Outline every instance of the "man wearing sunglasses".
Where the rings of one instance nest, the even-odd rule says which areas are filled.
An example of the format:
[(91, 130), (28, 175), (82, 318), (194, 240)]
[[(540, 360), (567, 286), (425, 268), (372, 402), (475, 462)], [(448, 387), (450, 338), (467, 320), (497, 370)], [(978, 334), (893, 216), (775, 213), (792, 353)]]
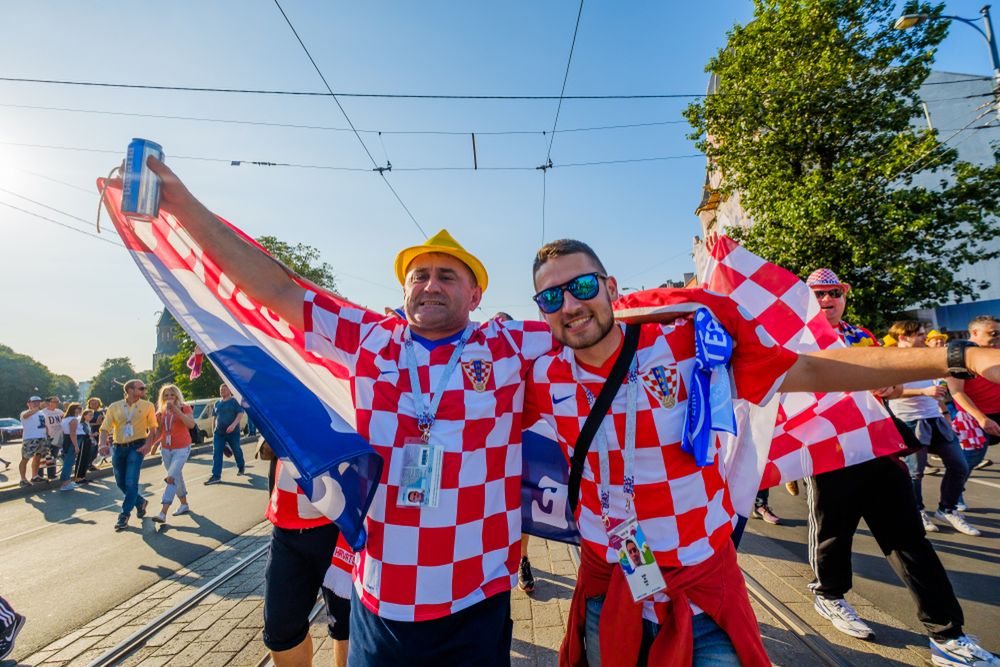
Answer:
[[(110, 452), (116, 484), (124, 495), (121, 512), (115, 525), (115, 532), (126, 530), (133, 507), (139, 518), (145, 517), (148, 501), (139, 495), (139, 477), (143, 459), (158, 435), (158, 428), (154, 405), (145, 398), (147, 389), (145, 382), (139, 379), (132, 379), (123, 384), (124, 398), (110, 405), (100, 428), (100, 456), (107, 456)], [(113, 444), (109, 445), (109, 437)]]
[[(577, 521), (582, 539), (581, 566), (559, 664), (619, 665), (696, 663), (769, 665), (729, 537), (736, 519), (726, 479), (710, 438), (706, 452), (686, 445), (696, 437), (684, 416), (692, 396), (706, 397), (703, 371), (694, 369), (711, 356), (698, 348), (729, 339), (729, 376), (735, 397), (764, 404), (778, 391), (857, 391), (896, 382), (935, 377), (948, 373), (944, 350), (905, 350), (906, 354), (885, 355), (882, 350), (834, 349), (799, 355), (780, 347), (728, 297), (697, 289), (661, 291), (688, 313), (670, 323), (642, 323), (626, 381), (615, 392), (609, 412), (597, 429), (584, 464)], [(612, 303), (618, 296), (617, 284), (586, 243), (561, 239), (539, 249), (534, 264), (535, 299), (555, 338), (566, 346), (536, 360), (526, 387), (527, 422), (535, 411), (553, 427), (567, 458), (571, 458), (585, 421), (625, 341), (622, 324), (615, 324)], [(621, 565), (621, 546), (640, 531), (652, 549), (662, 578), (640, 573), (639, 581)], [(1000, 354), (972, 354), (967, 358), (971, 368), (1000, 380)], [(632, 294), (618, 303), (622, 307), (642, 304)]]
[[(917, 605), (918, 616), (929, 634), (931, 651), (936, 664), (960, 664), (983, 650), (962, 632), (963, 613), (944, 568), (925, 533), (907, 470), (895, 456), (885, 456), (806, 479), (809, 508), (809, 559), (815, 578), (810, 587), (815, 594), (814, 607), (819, 614), (830, 621), (837, 630), (856, 638), (871, 639), (875, 634), (843, 597), (852, 588), (852, 565), (853, 537), (862, 517), (894, 570), (909, 590)], [(837, 330), (845, 344), (852, 347), (876, 347), (880, 344), (870, 330), (843, 321), (850, 285), (844, 283), (828, 268), (813, 271), (807, 280), (828, 322)], [(895, 419), (900, 433), (911, 446), (920, 444), (907, 425)], [(875, 394), (892, 399), (902, 391), (882, 389)], [(948, 375), (947, 368), (920, 379), (934, 379)], [(883, 384), (900, 383), (888, 376)], [(907, 348), (908, 353), (932, 348)]]

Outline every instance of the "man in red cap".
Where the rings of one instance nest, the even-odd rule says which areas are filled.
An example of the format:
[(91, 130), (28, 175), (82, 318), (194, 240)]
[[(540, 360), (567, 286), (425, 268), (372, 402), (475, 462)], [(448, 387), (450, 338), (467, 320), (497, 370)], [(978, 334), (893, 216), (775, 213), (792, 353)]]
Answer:
[[(871, 639), (875, 634), (843, 597), (852, 586), (852, 540), (861, 519), (865, 521), (888, 561), (916, 601), (918, 616), (929, 634), (931, 652), (936, 664), (975, 664), (954, 661), (976, 655), (983, 650), (962, 632), (964, 617), (945, 570), (925, 533), (907, 469), (896, 456), (883, 456), (860, 464), (814, 476), (806, 480), (809, 509), (809, 559), (815, 578), (810, 587), (815, 594), (814, 607), (819, 614), (830, 621), (837, 630), (856, 638)], [(879, 346), (878, 340), (868, 329), (842, 320), (850, 285), (842, 282), (831, 269), (822, 268), (813, 272), (806, 280), (828, 321), (838, 332), (846, 345), (854, 347)], [(900, 433), (909, 444), (914, 443), (912, 432), (896, 419)], [(894, 387), (874, 392), (883, 397), (894, 396)], [(980, 664), (995, 664), (986, 660)]]

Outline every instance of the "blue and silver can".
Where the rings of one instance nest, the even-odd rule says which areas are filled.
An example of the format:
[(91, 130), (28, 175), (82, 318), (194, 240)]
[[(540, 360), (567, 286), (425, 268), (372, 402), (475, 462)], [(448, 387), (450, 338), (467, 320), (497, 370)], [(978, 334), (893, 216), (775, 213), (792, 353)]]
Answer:
[(146, 165), (147, 158), (152, 155), (162, 162), (164, 158), (162, 147), (156, 143), (142, 138), (134, 138), (128, 147), (123, 177), (123, 191), (121, 210), (126, 216), (148, 220), (158, 218), (160, 180)]

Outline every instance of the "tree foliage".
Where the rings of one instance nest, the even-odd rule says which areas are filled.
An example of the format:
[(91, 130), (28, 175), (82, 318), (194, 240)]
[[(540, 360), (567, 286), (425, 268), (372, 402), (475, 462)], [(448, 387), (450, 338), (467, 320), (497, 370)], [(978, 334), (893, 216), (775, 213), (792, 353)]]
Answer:
[[(723, 195), (739, 191), (742, 205), (755, 223), (733, 232), (749, 249), (802, 276), (819, 267), (828, 267), (853, 286), (848, 315), (870, 326), (880, 326), (901, 310), (973, 297), (988, 285), (957, 279), (955, 272), (966, 265), (998, 256), (983, 245), (1000, 235), (996, 215), (1000, 210), (1000, 169), (959, 162), (955, 151), (943, 146), (938, 132), (921, 128), (918, 89), (929, 73), (936, 45), (947, 35), (947, 21), (929, 21), (902, 32), (891, 28), (898, 11), (894, 0), (755, 0), (755, 20), (730, 31), (727, 45), (710, 61), (707, 70), (718, 76), (718, 91), (685, 110), (699, 145), (723, 176)], [(941, 15), (943, 5), (909, 2), (904, 11)], [(921, 187), (914, 183), (915, 174), (933, 172), (937, 187)]]
[(0, 413), (0, 417), (17, 417), (26, 407), (26, 401), (29, 396), (35, 394), (45, 397), (57, 393), (54, 380), (55, 377), (48, 368), (31, 357), (14, 352), (9, 346), (0, 345)]
[(313, 246), (301, 243), (291, 244), (269, 235), (263, 235), (256, 239), (268, 252), (302, 277), (320, 286), (332, 291), (336, 291), (336, 277), (331, 266), (321, 259), (320, 251)]
[(193, 353), (195, 349), (194, 341), (184, 334), (180, 342), (180, 350), (170, 358), (170, 368), (174, 375), (174, 382), (181, 391), (186, 400), (217, 397), (222, 379), (207, 358), (203, 362), (201, 375), (194, 380), (190, 380), (190, 370), (187, 366), (187, 361)]
[(138, 374), (127, 357), (106, 359), (92, 381), (88, 398), (97, 396), (106, 405), (123, 398), (123, 384), (130, 379), (137, 378)]

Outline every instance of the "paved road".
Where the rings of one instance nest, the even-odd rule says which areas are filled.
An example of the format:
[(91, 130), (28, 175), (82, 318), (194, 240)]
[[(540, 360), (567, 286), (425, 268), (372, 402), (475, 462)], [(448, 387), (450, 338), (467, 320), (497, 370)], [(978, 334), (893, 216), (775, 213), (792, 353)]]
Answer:
[[(958, 533), (949, 526), (941, 525), (940, 532), (928, 534), (949, 574), (952, 584), (964, 610), (967, 632), (979, 636), (984, 646), (1000, 654), (1000, 556), (1000, 447), (991, 447), (989, 455), (997, 464), (974, 472), (965, 494), (969, 509), (966, 514), (968, 521), (982, 531), (982, 537), (970, 537)], [(863, 521), (854, 541), (854, 589), (893, 616), (919, 632), (924, 630), (917, 619), (913, 602), (877, 546)], [(772, 526), (751, 519), (750, 529), (776, 540), (807, 563), (807, 532), (805, 492), (794, 498), (781, 487), (771, 490), (771, 507), (783, 520), (784, 525)], [(924, 503), (931, 509), (937, 508), (941, 476), (929, 475), (924, 478)]]
[[(202, 486), (210, 471), (211, 455), (207, 451), (196, 454), (185, 467), (192, 515), (173, 518), (157, 530), (148, 519), (145, 530), (133, 514), (129, 531), (118, 535), (112, 530), (119, 511), (121, 495), (111, 477), (98, 480), (83, 489), (65, 494), (53, 489), (35, 495), (6, 501), (0, 506), (4, 519), (0, 526), (0, 592), (29, 620), (18, 638), (17, 655), (24, 656), (103, 613), (261, 522), (266, 503), (266, 463), (252, 460), (253, 444), (244, 446), (249, 477), (235, 477), (235, 466), (228, 459), (221, 485)], [(163, 468), (158, 466), (143, 469), (140, 482), (151, 507), (157, 507), (163, 487)]]

